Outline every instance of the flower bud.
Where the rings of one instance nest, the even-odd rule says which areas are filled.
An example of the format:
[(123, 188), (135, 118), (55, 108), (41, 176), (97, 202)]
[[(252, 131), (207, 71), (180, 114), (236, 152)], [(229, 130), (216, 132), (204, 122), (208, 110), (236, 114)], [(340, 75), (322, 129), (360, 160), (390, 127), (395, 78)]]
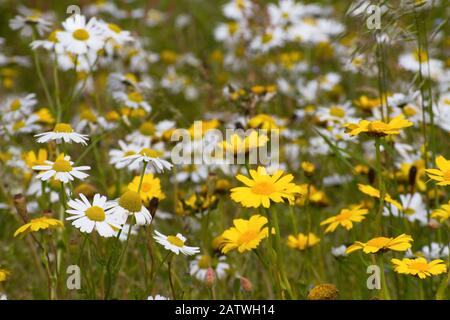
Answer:
[(212, 287), (215, 281), (216, 276), (215, 275), (214, 269), (213, 269), (210, 267), (209, 267), (206, 272), (205, 277), (205, 282), (208, 287)]
[(241, 287), (245, 292), (251, 292), (252, 290), (252, 284), (249, 279), (248, 279), (244, 277), (240, 277), (240, 281)]

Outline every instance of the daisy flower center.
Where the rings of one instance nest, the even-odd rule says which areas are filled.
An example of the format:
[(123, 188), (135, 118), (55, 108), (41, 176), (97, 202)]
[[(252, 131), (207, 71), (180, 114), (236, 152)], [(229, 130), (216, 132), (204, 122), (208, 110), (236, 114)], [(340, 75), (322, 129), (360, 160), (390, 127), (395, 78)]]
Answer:
[(135, 155), (137, 153), (135, 151), (129, 150), (130, 151), (126, 151), (124, 154), (124, 157), (131, 156), (131, 155)]
[(22, 120), (21, 120), (17, 122), (13, 125), (13, 130), (16, 131), (21, 129), (25, 127), (25, 122)]
[(206, 269), (210, 267), (211, 265), (211, 259), (208, 255), (204, 255), (199, 259), (198, 263), (198, 267), (201, 269)]
[(14, 111), (18, 110), (22, 105), (20, 100), (18, 99), (16, 99), (12, 101), (10, 107), (11, 110)]
[(247, 243), (253, 240), (257, 237), (258, 233), (256, 230), (248, 230), (241, 235), (238, 240), (239, 243)]
[(58, 42), (57, 37), (57, 32), (60, 30), (56, 30), (52, 32), (51, 32), (47, 39), (49, 41), (54, 43)]
[(405, 106), (403, 109), (404, 112), (406, 116), (412, 117), (413, 116), (417, 114), (417, 113), (416, 109), (410, 106)]
[(69, 133), (73, 132), (71, 125), (64, 123), (57, 123), (55, 126), (53, 131), (59, 133)]
[(267, 33), (263, 35), (261, 40), (263, 44), (267, 44), (268, 43), (273, 39), (273, 35), (271, 33)]
[(142, 96), (139, 92), (135, 91), (132, 92), (128, 94), (128, 99), (133, 102), (138, 103), (142, 102), (143, 101), (143, 97)]
[(251, 189), (253, 193), (261, 195), (269, 195), (276, 191), (273, 184), (269, 182), (259, 182), (255, 184)]
[(90, 37), (89, 32), (86, 30), (81, 28), (76, 30), (75, 30), (72, 35), (74, 39), (81, 41), (85, 41), (89, 39)]
[(86, 216), (91, 220), (100, 222), (105, 220), (105, 213), (103, 209), (101, 207), (97, 206), (92, 206), (85, 211)]
[(330, 113), (331, 115), (336, 117), (343, 118), (345, 115), (345, 110), (342, 108), (338, 106), (334, 106), (330, 108)]
[(232, 22), (228, 23), (228, 30), (230, 34), (230, 35), (234, 35), (237, 32), (238, 28), (238, 24), (235, 22)]
[(428, 61), (428, 56), (426, 52), (424, 52), (418, 51), (414, 53), (414, 57), (418, 62), (421, 61), (419, 62), (424, 62)]
[(167, 237), (167, 241), (171, 244), (178, 247), (183, 247), (184, 245), (184, 241), (177, 237), (178, 236), (173, 236), (171, 235)]
[(108, 23), (108, 28), (114, 32), (116, 33), (120, 33), (122, 30), (118, 25), (110, 23), (109, 25)]
[(139, 129), (140, 133), (146, 136), (150, 136), (154, 134), (155, 133), (155, 129), (154, 125), (150, 122), (144, 122), (140, 127)]
[(119, 205), (127, 210), (131, 212), (138, 212), (141, 210), (142, 206), (142, 202), (140, 196), (137, 192), (131, 191), (127, 191), (120, 197), (119, 201)]
[(159, 151), (148, 148), (145, 148), (140, 151), (140, 153), (141, 155), (154, 158), (160, 157), (163, 154)]
[(55, 161), (52, 167), (52, 169), (56, 171), (57, 172), (68, 172), (72, 171), (72, 167), (69, 161), (68, 161), (64, 159), (59, 159)]

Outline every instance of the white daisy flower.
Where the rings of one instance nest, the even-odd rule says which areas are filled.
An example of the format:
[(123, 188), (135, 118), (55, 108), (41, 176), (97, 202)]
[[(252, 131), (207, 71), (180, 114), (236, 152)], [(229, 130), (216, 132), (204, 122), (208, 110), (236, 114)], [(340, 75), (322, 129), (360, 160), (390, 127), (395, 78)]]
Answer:
[(347, 247), (344, 245), (343, 245), (336, 247), (332, 247), (331, 251), (333, 255), (333, 256), (338, 257), (342, 257), (346, 256), (346, 251)]
[(32, 50), (35, 50), (39, 48), (44, 48), (45, 50), (53, 52), (54, 51), (60, 54), (63, 53), (64, 49), (62, 45), (58, 42), (57, 35), (57, 33), (61, 31), (62, 30), (54, 30), (54, 31), (50, 33), (46, 40), (36, 40), (31, 42), (30, 46)]
[(180, 252), (185, 255), (193, 255), (201, 251), (200, 250), (199, 247), (191, 247), (185, 245), (186, 239), (183, 235), (179, 233), (176, 235), (171, 235), (167, 236), (162, 234), (156, 230), (155, 231), (154, 239), (160, 244), (164, 246), (164, 248), (178, 255)]
[(142, 200), (140, 196), (137, 192), (129, 190), (122, 195), (116, 202), (116, 206), (114, 208), (116, 214), (124, 217), (125, 221), (127, 220), (128, 216), (133, 216), (135, 219), (137, 225), (150, 225), (152, 221), (152, 216), (148, 209), (142, 204)]
[(6, 100), (0, 107), (1, 112), (2, 111), (3, 115), (3, 119), (7, 121), (16, 120), (21, 118), (30, 114), (37, 103), (36, 95), (33, 93), (22, 96), (12, 96), (6, 99)]
[(104, 31), (99, 24), (96, 18), (91, 18), (86, 24), (86, 17), (76, 14), (66, 19), (63, 23), (64, 30), (57, 33), (57, 39), (64, 47), (68, 52), (78, 55), (86, 54), (89, 50), (98, 51), (104, 46)]
[(27, 37), (31, 36), (33, 32), (34, 26), (41, 37), (45, 32), (49, 31), (53, 19), (53, 15), (49, 13), (43, 13), (36, 9), (30, 9), (21, 5), (18, 9), (19, 14), (9, 21), (9, 25), (11, 29), (16, 30), (21, 30), (21, 35)]
[(144, 100), (144, 96), (139, 91), (135, 90), (134, 90), (128, 93), (122, 91), (114, 92), (113, 94), (113, 98), (117, 101), (124, 104), (128, 107), (133, 109), (137, 109), (141, 108), (150, 113), (152, 109), (151, 105)]
[(91, 233), (94, 229), (98, 232), (100, 236), (107, 237), (111, 237), (116, 235), (117, 231), (121, 229), (121, 226), (124, 222), (121, 216), (116, 214), (114, 210), (115, 203), (107, 200), (107, 198), (99, 194), (95, 194), (92, 204), (89, 201), (82, 193), (80, 195), (81, 200), (77, 199), (68, 201), (68, 205), (71, 209), (65, 211), (72, 216), (67, 217), (66, 220), (73, 220), (72, 225), (77, 228), (82, 232)]
[(214, 258), (212, 258), (207, 254), (205, 255), (197, 255), (194, 260), (190, 262), (190, 270), (189, 272), (191, 276), (195, 276), (199, 280), (204, 282), (208, 268), (212, 267), (218, 279), (223, 279), (226, 275), (227, 272), (230, 268), (229, 264), (225, 262), (227, 257), (222, 256), (214, 261)]
[(423, 246), (421, 250), (421, 251), (425, 257), (426, 258), (430, 260), (437, 259), (445, 258), (448, 257), (449, 253), (449, 246), (447, 245), (434, 242), (433, 243), (432, 241), (431, 246), (427, 245)]
[(430, 75), (433, 80), (437, 80), (442, 74), (445, 69), (444, 62), (439, 60), (430, 58), (425, 52), (414, 52), (410, 53), (406, 53), (399, 56), (399, 65), (404, 69), (415, 73), (421, 70), (424, 75), (430, 73)]
[(70, 124), (64, 123), (57, 123), (52, 131), (38, 134), (35, 135), (38, 143), (45, 143), (51, 140), (55, 140), (59, 144), (62, 140), (66, 143), (72, 143), (70, 142), (80, 143), (84, 145), (87, 145), (86, 141), (89, 139), (87, 135), (85, 135), (74, 132)]
[(121, 46), (125, 44), (126, 42), (130, 42), (134, 40), (133, 39), (129, 31), (123, 30), (117, 25), (112, 23), (108, 23), (101, 21), (100, 24), (103, 30), (107, 45), (108, 44), (110, 44), (110, 49), (113, 49), (114, 46)]
[(355, 119), (353, 117), (356, 112), (356, 110), (352, 107), (350, 102), (343, 104), (339, 104), (333, 105), (329, 107), (319, 107), (316, 114), (317, 118), (322, 122), (333, 122), (342, 123), (351, 122)]
[(137, 154), (144, 148), (149, 147), (149, 141), (145, 140), (141, 141), (143, 143), (127, 143), (122, 140), (117, 141), (121, 149), (113, 149), (109, 151), (110, 164), (114, 165), (116, 169), (121, 169), (126, 167), (129, 171), (136, 171), (139, 167), (139, 162), (130, 163), (121, 161), (126, 157)]
[(161, 159), (162, 153), (156, 150), (148, 148), (144, 148), (137, 153), (132, 155), (126, 156), (120, 160), (121, 163), (125, 163), (127, 165), (140, 164), (142, 163), (147, 165), (145, 170), (149, 169), (152, 172), (162, 173), (165, 170), (171, 170), (173, 165), (169, 162), (163, 159)]
[(408, 194), (400, 195), (400, 201), (404, 210), (400, 210), (394, 206), (390, 205), (390, 209), (387, 207), (384, 208), (383, 215), (386, 216), (391, 216), (400, 217), (404, 216), (406, 218), (411, 222), (417, 221), (423, 226), (428, 225), (427, 211), (426, 206), (424, 202), (420, 193), (417, 192), (413, 194)]
[(65, 156), (64, 154), (60, 154), (54, 162), (50, 161), (45, 161), (47, 165), (43, 165), (33, 166), (32, 170), (38, 170), (42, 172), (36, 176), (37, 179), (41, 179), (42, 181), (46, 181), (53, 177), (61, 182), (66, 183), (74, 180), (75, 177), (82, 180), (89, 176), (89, 175), (81, 171), (90, 170), (90, 166), (84, 166), (72, 167), (74, 163), (70, 160), (70, 156)]

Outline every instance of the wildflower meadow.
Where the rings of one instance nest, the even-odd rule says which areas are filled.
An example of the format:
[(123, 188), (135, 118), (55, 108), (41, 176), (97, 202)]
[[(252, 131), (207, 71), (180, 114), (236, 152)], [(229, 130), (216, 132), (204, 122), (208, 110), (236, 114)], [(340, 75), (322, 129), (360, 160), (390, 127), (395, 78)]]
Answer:
[(342, 1), (320, 0), (223, 0), (25, 1), (0, 0), (0, 300), (449, 300), (450, 194), (450, 47), (449, 8), (446, 0), (366, 0)]

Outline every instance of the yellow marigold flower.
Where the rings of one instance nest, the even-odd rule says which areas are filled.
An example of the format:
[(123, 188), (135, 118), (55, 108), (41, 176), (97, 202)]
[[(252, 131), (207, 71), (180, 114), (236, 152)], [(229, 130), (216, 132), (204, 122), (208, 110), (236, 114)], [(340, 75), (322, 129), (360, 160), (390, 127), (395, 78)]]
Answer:
[[(146, 202), (150, 201), (153, 198), (157, 198), (161, 200), (165, 198), (165, 194), (161, 190), (161, 186), (160, 179), (153, 176), (153, 174), (145, 174), (143, 178), (141, 187), (140, 192), (141, 199)], [(137, 192), (139, 188), (140, 176), (135, 176), (132, 182), (128, 186), (129, 190)]]
[(309, 176), (312, 175), (316, 168), (314, 164), (310, 162), (306, 161), (303, 161), (301, 164), (301, 169), (304, 171), (305, 175)]
[(291, 182), (294, 177), (290, 173), (282, 177), (283, 171), (279, 170), (272, 175), (267, 174), (266, 169), (260, 165), (256, 170), (250, 170), (251, 179), (243, 175), (237, 175), (236, 178), (240, 181), (244, 183), (247, 187), (238, 187), (231, 189), (231, 197), (235, 202), (240, 203), (245, 207), (252, 207), (257, 208), (261, 206), (268, 208), (270, 207), (270, 202), (272, 201), (277, 203), (282, 202), (287, 199), (291, 205), (295, 199), (294, 195), (301, 192), (300, 187)]
[(369, 136), (374, 137), (380, 137), (390, 135), (396, 135), (400, 133), (400, 129), (412, 126), (414, 124), (409, 121), (404, 119), (403, 116), (397, 116), (388, 123), (378, 120), (373, 121), (363, 120), (360, 121), (359, 124), (348, 123), (344, 125), (344, 126), (351, 136), (356, 136), (361, 133), (365, 133)]
[(60, 222), (62, 221), (44, 216), (42, 217), (36, 218), (25, 224), (20, 227), (15, 231), (14, 236), (15, 237), (20, 234), (25, 234), (31, 232), (36, 232), (40, 230), (53, 229), (63, 227), (63, 222)]
[(264, 129), (269, 131), (274, 129), (278, 129), (278, 127), (275, 120), (272, 116), (265, 114), (258, 114), (249, 120), (248, 124), (250, 127), (255, 129), (259, 128), (260, 129)]
[(348, 230), (352, 229), (353, 226), (353, 222), (360, 222), (365, 219), (365, 215), (369, 213), (367, 209), (361, 209), (362, 205), (359, 205), (349, 209), (342, 209), (338, 215), (329, 218), (321, 222), (320, 225), (328, 225), (324, 233), (334, 232), (336, 228), (340, 225)]
[(53, 116), (48, 108), (42, 108), (35, 112), (35, 113), (38, 117), (40, 122), (51, 124), (55, 123), (55, 120)]
[(248, 152), (252, 149), (260, 147), (266, 145), (269, 139), (266, 135), (259, 135), (257, 131), (252, 131), (248, 136), (247, 134), (243, 140), (238, 134), (234, 134), (230, 136), (228, 140), (220, 142), (219, 145), (223, 148), (224, 152), (230, 152), (235, 154), (240, 153), (244, 153)]
[(381, 104), (381, 100), (378, 98), (376, 98), (372, 99), (364, 95), (363, 95), (358, 98), (358, 99), (353, 101), (355, 105), (359, 107), (364, 110), (370, 110), (379, 107)]
[(431, 218), (433, 218), (439, 220), (441, 223), (450, 218), (450, 201), (446, 204), (442, 205), (439, 209), (437, 209), (431, 214)]
[(428, 262), (424, 257), (420, 257), (415, 259), (411, 259), (405, 258), (401, 260), (397, 259), (390, 259), (394, 266), (394, 271), (401, 274), (409, 274), (417, 277), (422, 279), (447, 272), (447, 268), (443, 260), (438, 259)]
[(268, 222), (266, 217), (259, 215), (253, 215), (249, 220), (239, 219), (234, 219), (233, 221), (234, 227), (232, 227), (223, 232), (222, 237), (222, 252), (225, 253), (237, 248), (238, 252), (241, 253), (255, 249), (263, 239), (268, 238), (268, 227), (264, 227)]
[(293, 249), (304, 250), (309, 247), (311, 247), (319, 243), (320, 239), (314, 234), (309, 232), (308, 236), (302, 233), (300, 233), (296, 235), (289, 235), (287, 241), (287, 245), (291, 248)]
[(318, 190), (315, 186), (307, 184), (301, 184), (299, 185), (301, 192), (300, 190), (301, 197), (296, 198), (296, 204), (300, 206), (304, 206), (305, 202), (308, 197), (308, 185), (309, 187), (309, 202), (320, 206), (326, 206), (329, 204), (329, 200), (327, 196), (324, 191)]
[[(380, 198), (380, 191), (377, 189), (369, 185), (359, 184), (358, 185), (359, 190), (365, 194), (375, 198)], [(393, 199), (390, 195), (386, 193), (384, 197), (384, 201), (385, 201), (392, 204), (400, 210), (404, 209), (403, 208), (401, 204), (397, 201)]]
[(429, 178), (433, 180), (438, 181), (437, 185), (444, 186), (450, 185), (450, 160), (446, 160), (443, 156), (438, 156), (436, 159), (436, 164), (438, 168), (439, 169), (426, 169), (426, 173), (428, 174)]
[(6, 281), (6, 280), (9, 276), (10, 272), (8, 270), (0, 268), (0, 282)]
[(402, 234), (396, 238), (378, 237), (374, 238), (365, 243), (357, 241), (352, 245), (347, 248), (346, 253), (348, 254), (361, 249), (367, 254), (372, 253), (383, 252), (388, 250), (399, 251), (405, 251), (411, 247), (411, 243), (413, 240), (411, 236), (406, 234)]
[[(219, 120), (215, 119), (211, 119), (213, 120), (206, 120), (200, 121), (200, 126), (198, 123), (199, 121), (197, 121), (193, 124), (191, 126), (188, 130), (188, 131), (191, 136), (192, 137), (196, 138), (195, 134), (196, 135), (197, 135), (201, 136), (200, 137), (206, 133), (210, 130), (218, 128), (220, 124)], [(201, 130), (201, 135), (200, 135), (199, 134)]]
[(30, 169), (34, 166), (41, 165), (45, 165), (47, 160), (48, 160), (48, 154), (46, 149), (41, 148), (36, 154), (33, 150), (27, 153), (25, 153), (23, 157), (26, 164)]

